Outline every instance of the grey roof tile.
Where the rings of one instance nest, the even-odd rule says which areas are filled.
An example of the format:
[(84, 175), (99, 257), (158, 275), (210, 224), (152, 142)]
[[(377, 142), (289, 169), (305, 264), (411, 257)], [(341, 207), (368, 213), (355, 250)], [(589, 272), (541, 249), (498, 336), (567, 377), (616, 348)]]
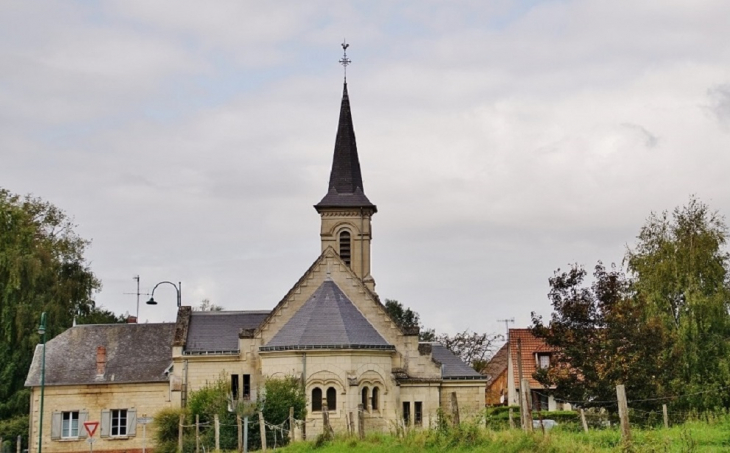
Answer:
[(347, 348), (370, 349), (393, 349), (362, 314), (333, 281), (327, 280), (322, 284), (292, 317), (261, 350), (312, 349)]
[[(169, 324), (127, 324), (81, 325), (72, 327), (46, 343), (46, 362), (45, 385), (100, 384), (110, 383), (161, 382), (168, 381), (164, 372), (172, 362), (172, 343), (176, 324)], [(40, 386), (42, 346), (38, 345), (35, 352), (25, 385), (30, 386)], [(98, 345), (106, 348), (106, 371), (103, 377), (97, 377), (97, 367), (96, 362)]]
[(190, 316), (187, 339), (185, 347), (185, 351), (189, 353), (218, 352), (231, 352), (239, 350), (239, 332), (243, 329), (256, 329), (271, 312), (269, 311), (193, 311)]
[(367, 207), (377, 212), (376, 206), (365, 196), (351, 112), (346, 82), (343, 88), (341, 108), (327, 195), (314, 207), (318, 209), (332, 207)]
[(487, 379), (480, 374), (441, 344), (435, 343), (432, 346), (432, 359), (443, 365), (442, 370), (442, 379)]

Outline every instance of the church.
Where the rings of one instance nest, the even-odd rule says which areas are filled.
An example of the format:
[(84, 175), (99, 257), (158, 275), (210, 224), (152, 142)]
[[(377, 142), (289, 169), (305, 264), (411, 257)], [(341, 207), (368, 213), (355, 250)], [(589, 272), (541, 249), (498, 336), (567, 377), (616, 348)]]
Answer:
[(271, 311), (194, 311), (188, 306), (180, 306), (175, 324), (77, 325), (47, 343), (44, 418), (40, 427), (41, 348), (37, 348), (25, 386), (31, 387), (31, 451), (36, 448), (40, 428), (44, 451), (79, 452), (88, 450), (81, 425), (88, 420), (100, 421), (100, 438), (93, 448), (98, 451), (142, 451), (143, 444), (137, 424), (162, 408), (185, 406), (190, 393), (224, 377), (234, 398), (255, 400), (266, 379), (293, 376), (302, 381), (307, 397), (307, 436), (321, 433), (323, 412), (327, 412), (335, 433), (346, 433), (349, 414), (357, 414), (360, 406), (366, 432), (387, 431), (397, 424), (416, 427), (430, 427), (439, 409), (450, 412), (452, 393), (457, 397), (462, 418), (484, 408), (486, 379), (438, 343), (420, 343), (418, 328), (402, 328), (390, 317), (376, 293), (371, 269), (372, 221), (378, 207), (366, 196), (357, 148), (346, 80), (343, 89), (329, 183), (324, 197), (313, 207), (321, 218), (321, 253)]

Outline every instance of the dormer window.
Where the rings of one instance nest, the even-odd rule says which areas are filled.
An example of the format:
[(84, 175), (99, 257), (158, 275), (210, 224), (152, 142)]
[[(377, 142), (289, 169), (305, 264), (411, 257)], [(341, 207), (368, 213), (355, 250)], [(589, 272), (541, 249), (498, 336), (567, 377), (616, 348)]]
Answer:
[(537, 356), (537, 364), (539, 369), (545, 369), (549, 368), (550, 364), (550, 354), (548, 353), (538, 353)]
[(349, 266), (351, 265), (351, 236), (349, 231), (345, 230), (340, 233), (339, 238), (339, 254), (342, 260)]

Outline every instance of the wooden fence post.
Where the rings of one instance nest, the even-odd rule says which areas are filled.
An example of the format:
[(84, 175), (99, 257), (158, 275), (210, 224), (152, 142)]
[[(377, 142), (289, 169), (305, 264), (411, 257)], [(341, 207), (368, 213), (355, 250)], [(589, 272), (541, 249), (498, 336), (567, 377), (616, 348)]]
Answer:
[(364, 414), (363, 405), (359, 403), (358, 408), (358, 434), (360, 439), (364, 439)]
[(294, 441), (294, 407), (290, 407), (289, 410), (289, 441), (292, 442)]
[(508, 410), (509, 418), (509, 423), (510, 429), (514, 429), (515, 427), (515, 425), (513, 415), (513, 408), (511, 407), (510, 406)]
[(243, 436), (244, 434), (243, 443), (243, 452), (246, 453), (248, 452), (248, 417), (244, 417), (244, 427)]
[(457, 396), (456, 392), (452, 392), (451, 395), (451, 411), (453, 419), (453, 424), (455, 427), (460, 425), (460, 420), (458, 402)]
[(332, 439), (334, 435), (334, 432), (330, 424), (329, 415), (329, 410), (326, 402), (323, 401), (322, 413), (323, 423), (323, 432), (324, 436), (328, 439)]
[(588, 433), (589, 430), (588, 427), (585, 415), (585, 412), (583, 408), (580, 409), (580, 414), (584, 432)]
[(185, 415), (182, 412), (179, 416), (178, 437), (178, 453), (182, 453), (183, 451), (183, 431)]
[(261, 411), (258, 412), (258, 413), (260, 429), (262, 451), (265, 452), (267, 447), (266, 446), (266, 440), (265, 423), (263, 415)]
[(533, 426), (531, 408), (531, 404), (530, 385), (528, 379), (523, 379), (520, 384), (520, 389), (522, 405), (524, 413), (522, 417), (523, 423), (523, 430), (529, 432), (533, 432)]
[(220, 423), (219, 416), (218, 414), (214, 414), (214, 423), (215, 445), (215, 450), (216, 452), (220, 451)]
[(240, 453), (243, 452), (243, 437), (242, 420), (241, 416), (238, 414), (236, 415), (237, 433), (237, 438), (238, 450), (236, 450)]
[(669, 428), (668, 409), (666, 404), (664, 404), (662, 405), (663, 413), (664, 425), (667, 429)]
[(196, 453), (200, 453), (200, 431), (199, 414), (196, 414), (196, 426), (195, 430), (196, 442)]
[(17, 453), (22, 453), (22, 439), (21, 435), (18, 435), (17, 438), (16, 449)]
[(631, 442), (631, 437), (629, 419), (627, 400), (624, 385), (617, 385), (616, 388), (620, 421), (621, 425), (622, 439), (625, 443)]
[[(524, 407), (522, 387), (523, 383), (523, 366), (522, 359), (521, 342), (521, 338), (517, 338), (517, 351), (518, 373), (518, 380), (520, 388), (519, 394), (518, 396), (520, 412), (521, 427), (524, 431), (526, 429), (525, 416), (526, 408)], [(509, 394), (508, 397), (509, 400)]]

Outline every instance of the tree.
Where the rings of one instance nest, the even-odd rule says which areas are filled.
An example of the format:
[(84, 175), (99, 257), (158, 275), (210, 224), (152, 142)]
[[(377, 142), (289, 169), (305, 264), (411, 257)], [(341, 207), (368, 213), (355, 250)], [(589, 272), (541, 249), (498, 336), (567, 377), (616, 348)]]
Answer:
[(385, 306), (386, 310), (391, 317), (401, 328), (408, 329), (419, 328), (419, 341), (436, 341), (436, 334), (434, 329), (427, 328), (420, 324), (420, 317), (418, 313), (408, 308), (404, 307), (401, 303), (396, 300), (390, 299), (386, 299)]
[(725, 249), (728, 231), (723, 218), (695, 197), (691, 197), (687, 206), (675, 208), (672, 213), (652, 214), (640, 231), (637, 246), (627, 251), (626, 260), (635, 280), (635, 288), (646, 300), (648, 310), (660, 321), (662, 328), (672, 345), (663, 352), (664, 359), (672, 364), (670, 370), (670, 386), (675, 394), (697, 394), (678, 400), (677, 404), (701, 409), (730, 404), (730, 397), (725, 392), (713, 391), (730, 385), (730, 316), (727, 312), (730, 308), (729, 256)]
[(223, 311), (223, 307), (217, 305), (212, 303), (209, 298), (204, 298), (201, 302), (199, 306), (193, 308), (194, 311)]
[[(555, 396), (561, 399), (583, 402), (584, 406), (608, 406), (612, 411), (616, 408), (606, 402), (615, 400), (615, 386), (623, 383), (632, 399), (656, 398), (663, 395), (662, 372), (665, 368), (661, 353), (666, 347), (666, 340), (656, 319), (647, 316), (645, 301), (633, 291), (631, 282), (624, 273), (614, 267), (607, 269), (599, 261), (593, 273), (594, 281), (590, 286), (583, 284), (587, 273), (581, 266), (574, 265), (566, 272), (557, 271), (549, 281), (551, 287), (549, 295), (554, 310), (548, 324), (543, 323), (542, 317), (532, 314), (532, 333), (554, 349), (554, 359), (549, 368), (537, 371), (535, 378), (545, 386), (554, 387)], [(641, 407), (642, 403), (636, 403), (634, 407)]]
[(63, 211), (49, 203), (30, 196), (22, 197), (0, 188), (0, 419), (17, 414), (27, 414), (29, 397), (23, 386), (35, 346), (40, 340), (37, 330), (41, 312), (46, 311), (48, 316), (46, 338), (50, 339), (72, 325), (74, 316), (82, 317), (91, 313), (95, 306), (89, 299), (89, 294), (101, 287), (100, 283), (88, 266), (83, 254), (90, 243), (79, 237), (74, 231), (75, 224)]
[(420, 328), (420, 317), (418, 313), (408, 308), (404, 307), (401, 303), (396, 300), (390, 299), (385, 299), (385, 306), (386, 310), (393, 320), (402, 328)]
[(471, 332), (467, 329), (452, 336), (445, 334), (441, 334), (437, 338), (440, 343), (477, 371), (481, 373), (485, 368), (495, 349), (494, 342), (503, 336), (484, 333)]
[(88, 313), (80, 316), (76, 320), (77, 324), (104, 324), (127, 323), (127, 317), (123, 315), (118, 315), (111, 311), (105, 309), (101, 306), (98, 307), (94, 305)]
[(434, 329), (425, 328), (420, 322), (420, 317), (418, 313), (404, 306), (396, 300), (386, 299), (385, 307), (393, 320), (400, 326), (404, 328), (419, 327), (419, 341), (428, 342), (439, 342), (469, 365), (479, 372), (485, 367), (494, 350), (493, 342), (501, 337), (500, 335), (480, 334), (466, 330), (451, 336), (447, 334), (437, 335)]

